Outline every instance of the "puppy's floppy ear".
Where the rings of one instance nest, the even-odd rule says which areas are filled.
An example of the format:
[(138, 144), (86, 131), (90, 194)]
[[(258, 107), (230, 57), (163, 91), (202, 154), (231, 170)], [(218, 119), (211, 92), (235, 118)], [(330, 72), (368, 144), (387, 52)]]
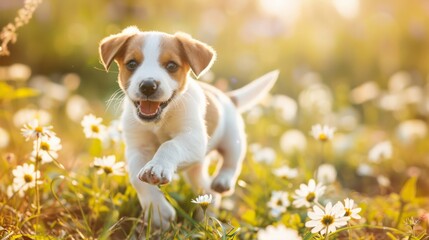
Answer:
[(128, 27), (126, 28), (120, 33), (109, 36), (103, 39), (100, 43), (99, 48), (99, 52), (102, 63), (106, 70), (107, 72), (112, 62), (120, 51), (122, 49), (129, 38), (139, 33), (140, 32), (138, 28), (133, 26), (132, 27)]
[(211, 66), (216, 58), (216, 52), (211, 47), (206, 44), (194, 39), (190, 35), (180, 32), (176, 32), (175, 36), (181, 44), (186, 55), (188, 61), (193, 72), (197, 78), (208, 70)]

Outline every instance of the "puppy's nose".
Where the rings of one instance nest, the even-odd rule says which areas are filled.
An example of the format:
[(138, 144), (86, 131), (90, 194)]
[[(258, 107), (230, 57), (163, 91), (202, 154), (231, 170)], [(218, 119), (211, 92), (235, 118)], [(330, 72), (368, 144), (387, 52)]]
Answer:
[(157, 88), (158, 88), (159, 82), (151, 78), (149, 79), (147, 79), (141, 82), (139, 86), (139, 89), (141, 93), (148, 97), (156, 92)]

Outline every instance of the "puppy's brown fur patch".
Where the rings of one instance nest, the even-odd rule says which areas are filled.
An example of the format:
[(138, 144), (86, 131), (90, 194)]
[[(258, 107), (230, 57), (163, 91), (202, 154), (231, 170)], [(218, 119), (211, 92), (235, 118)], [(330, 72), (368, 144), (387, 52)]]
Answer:
[(179, 41), (174, 37), (169, 36), (165, 36), (162, 40), (160, 47), (161, 51), (159, 59), (160, 66), (166, 67), (169, 62), (177, 63), (179, 67), (177, 71), (173, 73), (169, 72), (169, 75), (179, 83), (179, 87), (178, 89), (181, 93), (185, 88), (186, 84), (187, 74), (190, 70), (190, 66), (186, 58), (186, 54), (182, 48)]
[(126, 64), (131, 60), (135, 60), (139, 65), (144, 61), (144, 57), (142, 51), (142, 47), (144, 43), (144, 36), (134, 36), (129, 39), (124, 47), (117, 55), (116, 61), (118, 64), (119, 68), (118, 81), (121, 88), (125, 90), (128, 88), (129, 83), (129, 79), (134, 72), (127, 70)]
[(189, 64), (191, 69), (197, 77), (204, 73), (204, 70), (208, 69), (213, 63), (216, 58), (216, 53), (211, 47), (204, 43), (194, 39), (189, 35), (184, 33), (178, 32), (174, 36), (178, 39), (182, 46)]
[(208, 91), (205, 91), (205, 95), (207, 100), (207, 105), (205, 118), (208, 136), (211, 137), (215, 131), (218, 125), (220, 116), (220, 107), (218, 101), (217, 99), (216, 101), (216, 96), (212, 93)]

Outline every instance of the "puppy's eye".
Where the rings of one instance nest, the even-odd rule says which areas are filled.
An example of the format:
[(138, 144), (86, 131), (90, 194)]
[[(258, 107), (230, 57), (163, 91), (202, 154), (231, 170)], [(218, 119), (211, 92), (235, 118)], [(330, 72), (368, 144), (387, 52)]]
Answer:
[(167, 63), (166, 67), (167, 71), (170, 71), (168, 72), (173, 73), (177, 71), (179, 66), (174, 62), (171, 61)]
[(137, 61), (133, 60), (131, 60), (127, 62), (126, 65), (127, 69), (130, 71), (134, 71), (138, 66), (138, 65)]

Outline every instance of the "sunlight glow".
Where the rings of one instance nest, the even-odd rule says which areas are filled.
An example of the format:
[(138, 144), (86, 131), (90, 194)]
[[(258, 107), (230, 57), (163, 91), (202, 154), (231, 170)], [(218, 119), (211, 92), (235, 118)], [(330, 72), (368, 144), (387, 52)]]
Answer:
[(298, 18), (301, 12), (301, 1), (293, 0), (259, 0), (260, 6), (263, 11), (268, 14), (271, 15), (279, 17), (287, 21), (293, 22), (294, 20)]
[(357, 16), (359, 12), (360, 8), (360, 0), (332, 0), (332, 2), (334, 6), (339, 13), (341, 15), (345, 18), (351, 19)]

